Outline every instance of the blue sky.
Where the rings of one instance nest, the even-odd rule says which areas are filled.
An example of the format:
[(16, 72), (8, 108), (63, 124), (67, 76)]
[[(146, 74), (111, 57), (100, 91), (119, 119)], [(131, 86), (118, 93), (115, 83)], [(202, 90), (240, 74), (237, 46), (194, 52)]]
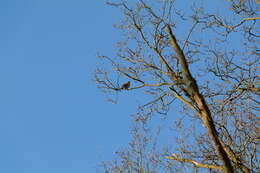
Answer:
[[(97, 88), (93, 80), (93, 73), (99, 62), (96, 56), (99, 51), (107, 55), (114, 55), (116, 41), (122, 40), (122, 34), (112, 26), (120, 20), (121, 14), (119, 10), (110, 7), (105, 4), (105, 0), (1, 0), (0, 5), (0, 77), (1, 81), (0, 88), (0, 172), (7, 173), (55, 173), (59, 172), (66, 173), (86, 173), (96, 172), (99, 163), (104, 160), (111, 160), (114, 151), (127, 145), (130, 138), (129, 129), (131, 125), (131, 119), (129, 115), (135, 113), (138, 102), (136, 93), (124, 93), (120, 96), (126, 98), (115, 104), (106, 101), (106, 96)], [(211, 1), (207, 1), (209, 9), (216, 9), (220, 12), (225, 1), (216, 1), (214, 5)]]
[(23, 172), (28, 173), (52, 173), (56, 172), (71, 173), (95, 172), (97, 164), (103, 160), (109, 160), (115, 150), (126, 145), (129, 139), (129, 133), (130, 119), (128, 115), (135, 112), (135, 105), (128, 106), (127, 101), (122, 100), (119, 104), (115, 105), (107, 102), (105, 96), (96, 87), (93, 81), (93, 72), (98, 63), (96, 54), (99, 50), (106, 54), (113, 54), (115, 42), (122, 37), (113, 26), (119, 19), (119, 11), (107, 6), (103, 0), (94, 1), (78, 0), (73, 1), (67, 0), (5, 0), (0, 2), (0, 77), (1, 81), (0, 94), (0, 172), (9, 173)]

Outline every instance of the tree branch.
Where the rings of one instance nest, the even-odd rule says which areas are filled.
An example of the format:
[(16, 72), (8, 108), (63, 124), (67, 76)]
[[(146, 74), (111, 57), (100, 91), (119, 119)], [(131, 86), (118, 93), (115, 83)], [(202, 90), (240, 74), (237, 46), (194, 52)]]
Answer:
[(260, 18), (260, 17), (253, 17), (249, 18), (244, 18), (242, 19), (246, 21), (249, 20), (259, 20)]
[(176, 154), (172, 154), (172, 156), (166, 156), (167, 159), (172, 160), (177, 160), (177, 161), (185, 163), (186, 162), (190, 163), (197, 167), (211, 169), (223, 170), (223, 167), (221, 166), (206, 164), (200, 163), (190, 159), (179, 158)]
[(189, 70), (187, 62), (184, 54), (177, 42), (175, 37), (172, 32), (171, 28), (169, 24), (166, 24), (166, 28), (169, 36), (171, 45), (178, 56), (180, 62), (182, 67), (184, 82), (186, 84), (186, 88), (190, 95), (190, 99), (197, 105), (201, 113), (200, 112), (200, 117), (208, 131), (208, 133), (211, 138), (212, 139), (215, 150), (220, 159), (223, 164), (223, 168), (225, 172), (226, 173), (234, 173), (234, 170), (231, 161), (219, 140), (218, 133), (215, 126), (213, 118), (204, 98), (200, 93), (195, 79), (192, 76)]

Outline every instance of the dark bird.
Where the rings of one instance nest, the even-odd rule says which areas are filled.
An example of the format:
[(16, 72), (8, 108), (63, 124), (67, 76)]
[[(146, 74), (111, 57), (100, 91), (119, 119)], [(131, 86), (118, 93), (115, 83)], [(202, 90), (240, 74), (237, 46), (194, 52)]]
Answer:
[(122, 89), (127, 89), (125, 90), (129, 89), (130, 85), (130, 81), (129, 81), (125, 83), (124, 83), (121, 88)]

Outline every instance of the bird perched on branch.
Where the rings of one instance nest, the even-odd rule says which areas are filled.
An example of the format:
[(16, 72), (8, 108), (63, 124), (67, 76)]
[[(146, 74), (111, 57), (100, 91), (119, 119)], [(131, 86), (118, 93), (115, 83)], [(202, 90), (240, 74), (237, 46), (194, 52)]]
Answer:
[(121, 88), (121, 89), (125, 89), (125, 90), (129, 89), (130, 85), (130, 81), (129, 81), (125, 83), (124, 83)]

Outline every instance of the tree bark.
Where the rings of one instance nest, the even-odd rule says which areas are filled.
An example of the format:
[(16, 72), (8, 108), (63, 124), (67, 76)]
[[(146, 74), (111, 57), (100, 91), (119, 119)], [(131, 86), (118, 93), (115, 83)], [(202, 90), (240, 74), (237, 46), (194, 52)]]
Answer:
[[(196, 105), (199, 109), (200, 113), (200, 117), (204, 125), (207, 129), (208, 133), (212, 140), (215, 151), (217, 154), (223, 165), (223, 169), (225, 173), (234, 173), (234, 170), (230, 159), (224, 149), (224, 146), (222, 146), (218, 136), (218, 133), (215, 127), (215, 125), (211, 115), (211, 113), (205, 101), (204, 97), (200, 94), (196, 81), (192, 76), (189, 70), (188, 65), (183, 52), (178, 44), (176, 39), (172, 32), (172, 31), (169, 25), (167, 23), (166, 27), (170, 41), (171, 45), (178, 56), (180, 62), (182, 67), (183, 78), (187, 88), (189, 87), (190, 98), (189, 99), (195, 102)], [(189, 80), (190, 81), (185, 81), (185, 80)], [(189, 84), (186, 83), (189, 82)]]

